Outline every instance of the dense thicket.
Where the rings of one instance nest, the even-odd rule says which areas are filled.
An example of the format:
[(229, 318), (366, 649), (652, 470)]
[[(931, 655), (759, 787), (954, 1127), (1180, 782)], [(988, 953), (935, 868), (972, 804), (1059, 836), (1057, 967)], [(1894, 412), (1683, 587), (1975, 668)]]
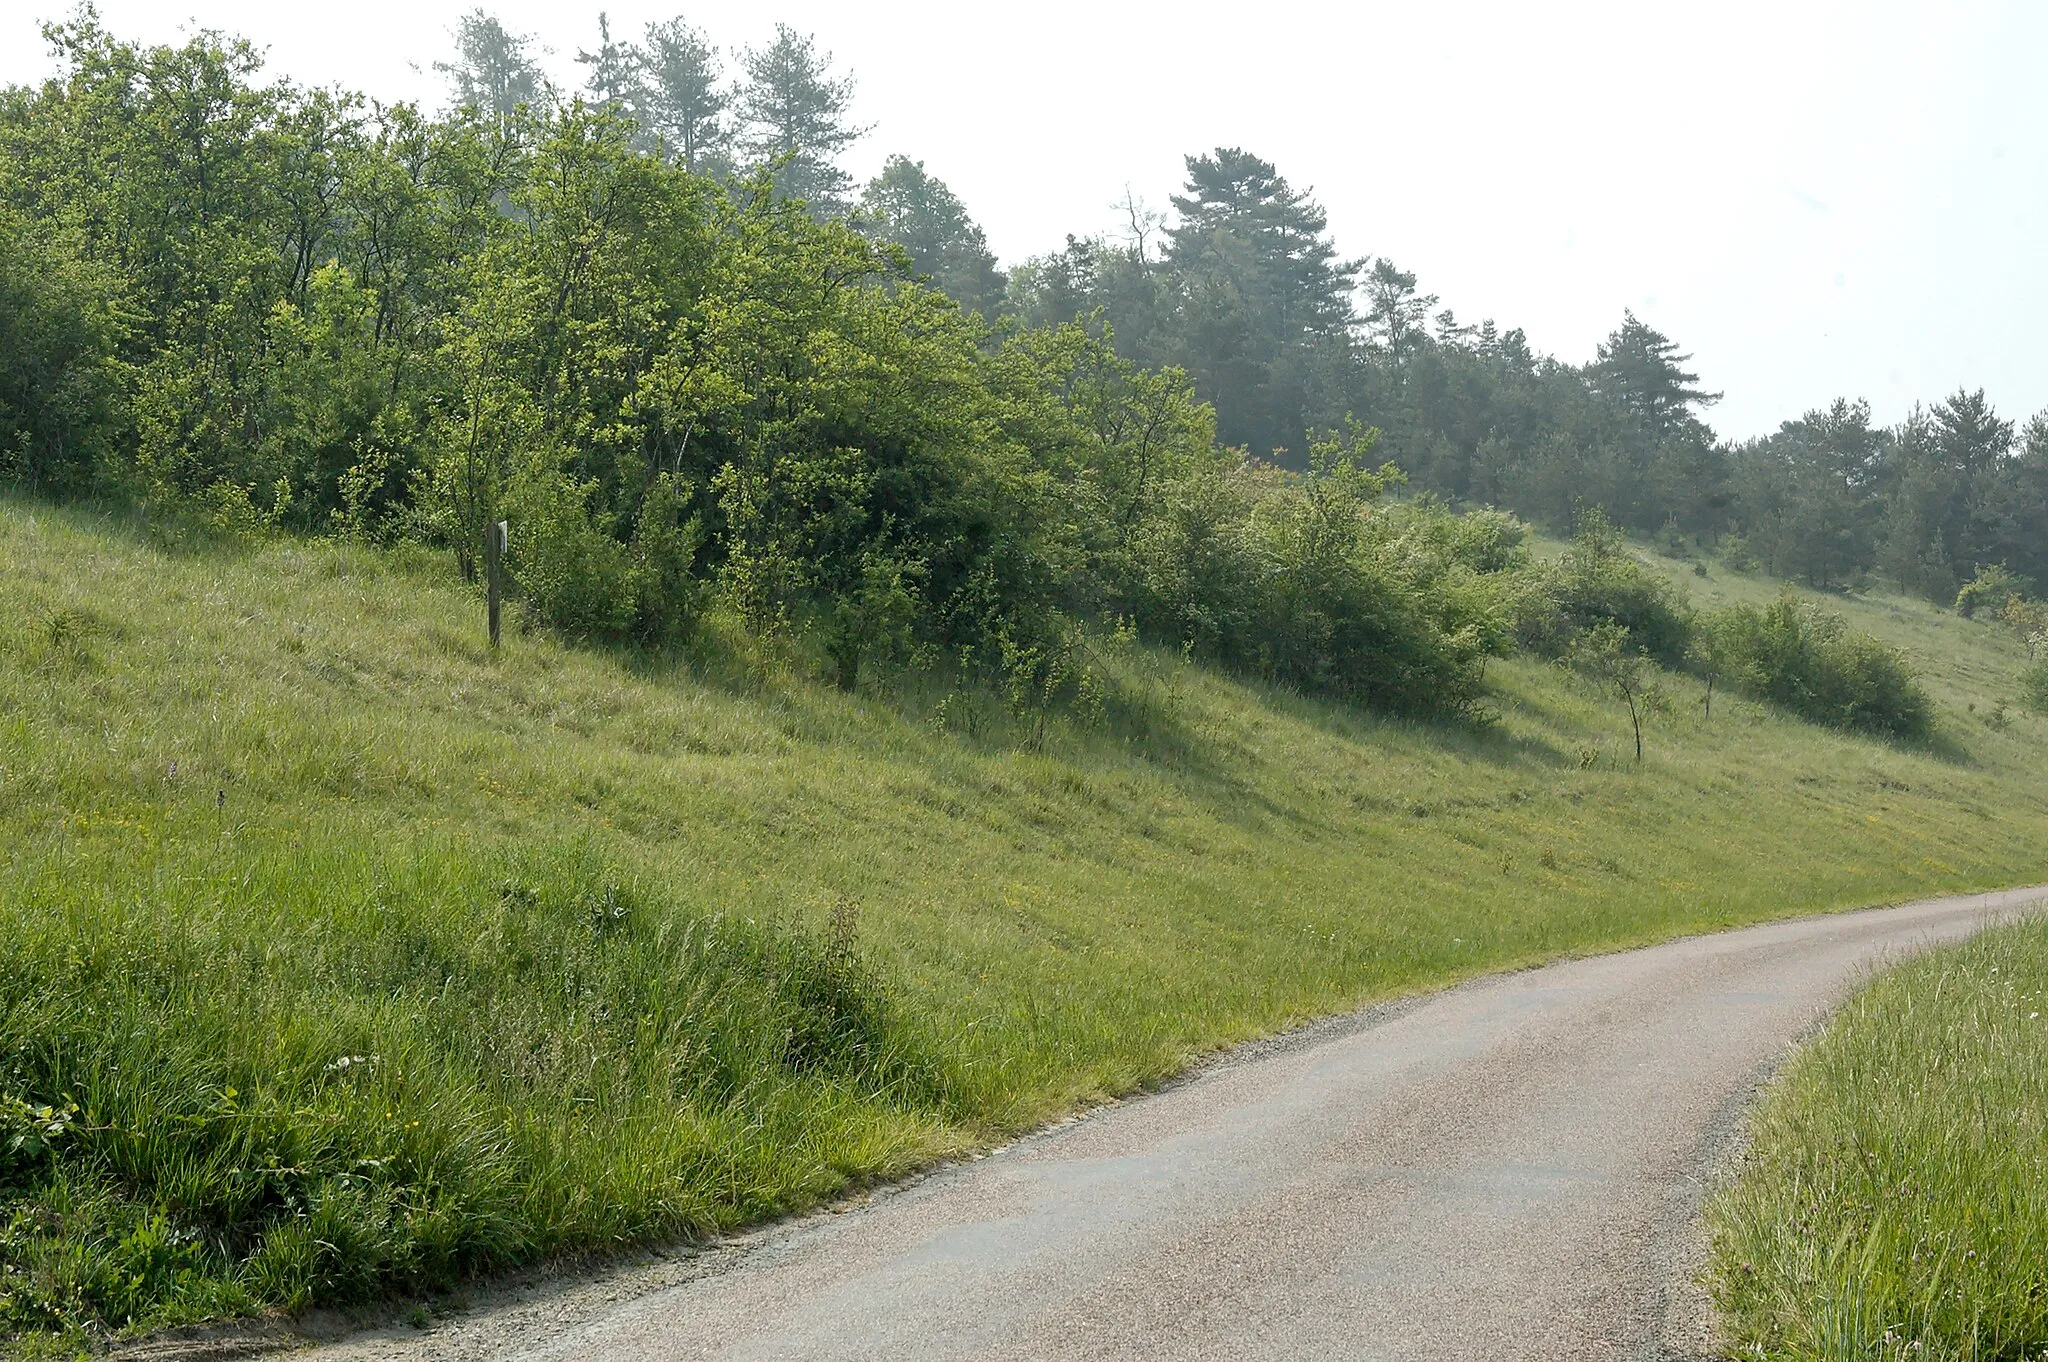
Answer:
[[(838, 183), (802, 159), (845, 96), (807, 40), (782, 30), (742, 95), (758, 163), (743, 175), (710, 176), (642, 141), (614, 43), (589, 56), (610, 87), (598, 101), (540, 99), (516, 39), (479, 17), (465, 23), (453, 80), (466, 102), (446, 119), (261, 80), (250, 48), (205, 34), (180, 47), (137, 48), (110, 37), (89, 14), (50, 32), (65, 70), (40, 90), (10, 90), (0, 113), (0, 227), (14, 244), (0, 289), (15, 347), (1, 394), (13, 471), (38, 486), (131, 494), (162, 512), (376, 538), (403, 534), (450, 547), (469, 574), (488, 522), (512, 521), (511, 565), (529, 607), (569, 633), (653, 641), (676, 635), (714, 598), (757, 632), (803, 631), (849, 688), (876, 657), (921, 650), (1045, 703), (1079, 679), (1071, 620), (1117, 616), (1287, 681), (1404, 709), (1457, 711), (1472, 700), (1483, 641), (1453, 597), (1423, 590), (1426, 573), (1366, 542), (1359, 513), (1385, 482), (1363, 465), (1375, 437), (1360, 429), (1320, 447), (1312, 475), (1286, 478), (1216, 443), (1212, 415), (1177, 369), (1134, 366), (1099, 332), (1071, 323), (992, 334), (982, 319), (908, 276), (920, 263), (957, 287), (1000, 284), (962, 209), (912, 162), (891, 162), (857, 225), (790, 190)], [(759, 129), (778, 119), (799, 129), (778, 141)], [(806, 80), (824, 107), (802, 113)]]
[[(1275, 679), (1392, 708), (1457, 712), (1472, 705), (1484, 655), (1518, 643), (1557, 652), (1601, 620), (1628, 628), (1633, 647), (1670, 664), (1686, 656), (1687, 621), (1664, 593), (1617, 578), (1615, 527), (1727, 536), (1735, 551), (1826, 586), (1884, 570), (1938, 597), (1993, 561), (2038, 576), (2048, 423), (2035, 421), (2022, 448), (1979, 398), (1960, 396), (1886, 433), (1848, 402), (1738, 450), (1719, 445), (1697, 414), (1710, 401), (1673, 343), (1631, 315), (1584, 369), (1535, 355), (1520, 332), (1462, 326), (1391, 262), (1342, 259), (1313, 197), (1241, 148), (1192, 157), (1170, 219), (1129, 201), (1129, 241), (1078, 241), (1004, 275), (964, 205), (919, 162), (895, 156), (855, 202), (835, 156), (862, 131), (847, 121), (853, 87), (809, 37), (781, 26), (726, 85), (715, 48), (680, 18), (582, 52), (587, 98), (553, 91), (521, 38), (479, 11), (459, 24), (447, 116), (262, 79), (253, 49), (213, 34), (154, 49), (117, 41), (88, 9), (49, 31), (61, 74), (0, 96), (0, 455), (12, 477), (58, 492), (129, 496), (166, 515), (445, 545), (472, 577), (486, 524), (512, 521), (511, 571), (535, 616), (574, 635), (660, 642), (716, 604), (756, 631), (805, 634), (849, 689), (877, 659), (944, 659), (1042, 703), (1084, 680), (1074, 621), (1115, 619)], [(1492, 503), (1583, 535), (1562, 566), (1446, 549), (1481, 529), (1426, 528), (1457, 504)], [(1396, 516), (1378, 502), (1395, 481), (1437, 497)]]

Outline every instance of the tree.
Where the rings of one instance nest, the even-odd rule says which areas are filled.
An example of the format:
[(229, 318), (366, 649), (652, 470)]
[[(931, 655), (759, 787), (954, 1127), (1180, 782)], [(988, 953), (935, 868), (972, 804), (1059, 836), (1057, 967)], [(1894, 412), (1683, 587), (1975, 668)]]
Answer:
[(575, 60), (589, 69), (585, 85), (599, 106), (616, 111), (629, 110), (636, 104), (639, 91), (641, 57), (632, 44), (614, 42), (609, 31), (608, 15), (600, 10), (598, 21), (600, 41), (595, 51), (578, 51)]
[(1632, 726), (1635, 760), (1639, 765), (1643, 754), (1642, 727), (1644, 715), (1663, 698), (1655, 683), (1653, 663), (1625, 626), (1610, 620), (1593, 625), (1577, 642), (1571, 655), (1573, 665), (1603, 690), (1626, 703)]
[(1885, 445), (1885, 433), (1871, 425), (1868, 402), (1837, 399), (1828, 408), (1811, 410), (1764, 440), (1745, 445), (1735, 454), (1736, 508), (1749, 547), (1773, 572), (1792, 574), (1821, 589), (1844, 584), (1874, 563), (1876, 521), (1880, 508), (1876, 493)]
[(768, 170), (777, 196), (803, 200), (818, 217), (844, 216), (852, 177), (836, 164), (836, 157), (869, 130), (847, 122), (854, 88), (853, 77), (831, 75), (831, 53), (819, 52), (814, 39), (778, 22), (775, 41), (764, 47), (748, 49), (744, 57), (746, 77), (736, 99), (742, 127), (740, 141), (756, 167)]
[(733, 99), (719, 85), (721, 72), (716, 50), (699, 31), (678, 17), (648, 25), (638, 59), (642, 79), (639, 110), (643, 131), (656, 138), (664, 154), (693, 173), (724, 170), (733, 132), (726, 117)]
[(2011, 451), (2014, 438), (2014, 423), (1997, 417), (1982, 388), (1973, 393), (1961, 389), (1932, 409), (1935, 448), (1942, 462), (1956, 474), (1971, 476), (1990, 471)]
[(1364, 322), (1366, 333), (1381, 351), (1392, 357), (1404, 356), (1428, 338), (1424, 322), (1439, 300), (1437, 295), (1418, 295), (1416, 274), (1399, 270), (1391, 260), (1382, 257), (1374, 261), (1364, 283), (1367, 306)]
[(1217, 404), (1221, 438), (1262, 454), (1283, 448), (1304, 454), (1310, 426), (1334, 424), (1345, 412), (1341, 383), (1349, 353), (1352, 318), (1350, 297), (1361, 263), (1340, 258), (1328, 235), (1327, 215), (1306, 191), (1296, 191), (1271, 163), (1236, 147), (1186, 158), (1185, 192), (1171, 198), (1178, 217), (1169, 230), (1165, 256), (1176, 294), (1180, 351), (1169, 356), (1186, 367), (1204, 396)]
[(508, 31), (498, 19), (479, 8), (458, 18), (456, 32), (457, 58), (452, 62), (435, 62), (433, 68), (447, 78), (456, 106), (473, 108), (503, 127), (521, 106), (539, 104), (546, 85), (538, 66), (528, 53), (534, 39)]
[(1879, 538), (1884, 571), (1904, 588), (1946, 605), (1961, 583), (1981, 567), (2008, 560), (2030, 575), (2039, 539), (2038, 529), (2011, 532), (2027, 520), (2027, 459), (2013, 459), (2014, 423), (1998, 418), (1981, 391), (1959, 391), (1930, 409), (1916, 409), (1894, 432), (1883, 464), (1884, 510)]
[(870, 236), (899, 244), (909, 254), (913, 269), (966, 308), (992, 316), (1003, 300), (1005, 281), (982, 232), (947, 185), (927, 173), (922, 163), (892, 154), (879, 175), (868, 183), (862, 197), (858, 225)]
[(1713, 404), (1723, 395), (1698, 389), (1698, 375), (1682, 368), (1692, 357), (1677, 353), (1677, 344), (1627, 312), (1622, 325), (1597, 348), (1597, 357), (1588, 374), (1593, 390), (1623, 405), (1651, 433), (1660, 436), (1682, 433), (1697, 427), (1698, 419), (1693, 409)]
[(101, 462), (113, 433), (117, 375), (113, 362), (118, 331), (109, 283), (47, 244), (10, 210), (0, 205), (0, 479), (20, 478), (32, 486), (73, 493), (89, 490), (104, 474)]
[(1984, 491), (1982, 514), (1990, 542), (1988, 557), (2008, 563), (2015, 571), (2037, 583), (2048, 584), (2048, 528), (2048, 411), (2030, 418), (2024, 429), (2017, 452), (2001, 460)]

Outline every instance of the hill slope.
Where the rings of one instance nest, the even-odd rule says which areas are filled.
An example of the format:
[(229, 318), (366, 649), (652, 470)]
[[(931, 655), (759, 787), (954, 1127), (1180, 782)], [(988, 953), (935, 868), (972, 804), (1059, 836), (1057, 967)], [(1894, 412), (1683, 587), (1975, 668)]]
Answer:
[[(309, 542), (171, 552), (90, 516), (0, 502), (0, 933), (0, 1254), (19, 1267), (0, 1287), (5, 1327), (105, 1328), (436, 1286), (470, 1270), (773, 1214), (1163, 1076), (1199, 1052), (1373, 998), (1521, 963), (1780, 915), (2042, 878), (2048, 824), (2048, 722), (1990, 715), (2021, 663), (1999, 630), (1894, 601), (1833, 603), (1915, 655), (1945, 713), (1939, 742), (1920, 750), (1830, 733), (1729, 696), (1702, 719), (1696, 682), (1674, 677), (1640, 769), (1629, 764), (1626, 718), (1546, 663), (1493, 663), (1493, 726), (1436, 728), (1294, 698), (1113, 639), (1097, 645), (1114, 685), (1099, 723), (1060, 717), (1039, 741), (988, 699), (920, 690), (850, 697), (736, 643), (651, 662), (513, 632), (497, 659), (481, 645), (480, 605), (441, 560)], [(1766, 585), (1671, 568), (1698, 592), (1764, 593)]]

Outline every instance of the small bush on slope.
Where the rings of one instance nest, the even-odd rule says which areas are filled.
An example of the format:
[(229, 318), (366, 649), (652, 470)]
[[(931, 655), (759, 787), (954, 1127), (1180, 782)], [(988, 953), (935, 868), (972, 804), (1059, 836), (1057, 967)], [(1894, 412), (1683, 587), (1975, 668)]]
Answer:
[(1547, 656), (1564, 657), (1582, 634), (1606, 623), (1626, 629), (1634, 646), (1663, 665), (1676, 665), (1685, 655), (1691, 627), (1690, 612), (1682, 592), (1627, 553), (1625, 537), (1596, 509), (1580, 516), (1577, 532), (1560, 559), (1527, 573), (1514, 631), (1520, 645)]
[(2029, 666), (2021, 675), (2021, 694), (2023, 703), (2036, 713), (2048, 714), (2048, 658)]
[(1800, 599), (1789, 588), (1766, 606), (1733, 605), (1708, 617), (1700, 627), (1711, 640), (1714, 663), (1736, 688), (1820, 723), (1906, 738), (1925, 737), (1933, 722), (1933, 704), (1901, 653), (1868, 634), (1850, 629), (1840, 616)]

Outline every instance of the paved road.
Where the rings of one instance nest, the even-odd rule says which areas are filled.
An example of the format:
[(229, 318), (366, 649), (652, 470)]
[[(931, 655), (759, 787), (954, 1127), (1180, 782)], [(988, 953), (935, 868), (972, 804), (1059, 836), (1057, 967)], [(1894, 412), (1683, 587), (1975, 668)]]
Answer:
[(1732, 1148), (1748, 1098), (1788, 1048), (1875, 965), (1908, 949), (1960, 936), (2048, 896), (2035, 889), (1775, 924), (1494, 978), (1329, 1025), (1214, 1066), (1157, 1095), (1117, 1105), (850, 1210), (775, 1227), (710, 1253), (506, 1302), (422, 1334), (401, 1328), (325, 1351), (330, 1362), (391, 1357), (577, 1359), (1034, 1359), (1658, 1359), (1696, 1357), (1707, 1347), (1695, 1220), (1703, 1184)]

